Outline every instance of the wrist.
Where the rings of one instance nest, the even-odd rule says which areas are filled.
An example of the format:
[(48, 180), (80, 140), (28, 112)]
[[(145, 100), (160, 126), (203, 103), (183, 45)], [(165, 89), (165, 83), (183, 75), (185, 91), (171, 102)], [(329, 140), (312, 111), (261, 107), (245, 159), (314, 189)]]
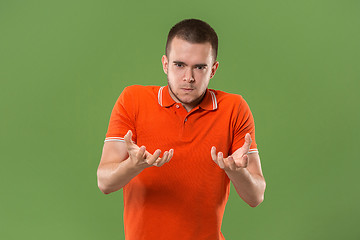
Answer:
[(135, 174), (139, 174), (141, 172), (146, 168), (139, 165), (135, 163), (137, 162), (132, 161), (129, 156), (129, 158), (125, 161), (125, 162), (127, 170), (128, 170), (128, 172)]
[(226, 174), (230, 177), (231, 176), (235, 176), (247, 174), (249, 173), (247, 169), (245, 168), (238, 168), (235, 170), (225, 170)]

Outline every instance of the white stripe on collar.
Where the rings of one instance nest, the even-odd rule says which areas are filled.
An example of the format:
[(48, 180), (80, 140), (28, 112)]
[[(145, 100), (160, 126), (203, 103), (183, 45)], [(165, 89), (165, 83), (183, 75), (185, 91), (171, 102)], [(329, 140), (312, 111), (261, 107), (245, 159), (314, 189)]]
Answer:
[(162, 100), (162, 93), (164, 86), (160, 88), (158, 92), (158, 101), (161, 107), (162, 105), (163, 107)]
[(208, 91), (211, 93), (213, 106), (213, 110), (217, 109), (217, 100), (215, 94), (215, 93), (210, 90)]

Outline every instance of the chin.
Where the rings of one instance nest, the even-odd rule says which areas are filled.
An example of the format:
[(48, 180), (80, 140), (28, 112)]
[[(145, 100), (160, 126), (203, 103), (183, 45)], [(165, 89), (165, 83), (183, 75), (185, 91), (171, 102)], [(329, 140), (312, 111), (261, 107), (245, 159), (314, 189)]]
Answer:
[(186, 96), (182, 95), (183, 96), (179, 95), (177, 97), (181, 102), (186, 103), (190, 103), (192, 102), (197, 98), (191, 97), (188, 95), (184, 95)]

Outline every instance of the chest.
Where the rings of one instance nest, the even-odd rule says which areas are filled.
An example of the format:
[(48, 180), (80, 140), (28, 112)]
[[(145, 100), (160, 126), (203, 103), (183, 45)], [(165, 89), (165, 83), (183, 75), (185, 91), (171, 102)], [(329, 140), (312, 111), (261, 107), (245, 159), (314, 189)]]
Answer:
[(170, 162), (158, 168), (154, 167), (149, 168), (142, 172), (132, 183), (138, 187), (141, 185), (142, 193), (151, 196), (154, 191), (154, 196), (177, 196), (184, 199), (184, 195), (178, 196), (179, 192), (186, 192), (198, 200), (200, 205), (202, 196), (213, 196), (214, 202), (219, 203), (223, 201), (224, 192), (229, 182), (224, 171), (218, 167), (211, 157), (211, 147), (215, 146), (218, 151), (222, 151), (226, 157), (233, 141), (233, 123), (230, 113), (226, 113), (222, 112), (218, 109), (214, 111), (209, 111), (201, 109), (188, 113), (182, 106), (170, 108), (166, 108), (159, 106), (151, 111), (147, 107), (137, 116), (136, 123), (137, 144), (146, 146), (147, 150), (151, 153), (160, 148), (163, 152), (170, 149), (174, 149), (174, 155)]
[(188, 112), (179, 104), (167, 108), (155, 105), (152, 109), (148, 107), (139, 112), (136, 122), (137, 140), (138, 145), (145, 145), (151, 151), (158, 149), (164, 151), (172, 148), (183, 155), (190, 154), (194, 155), (198, 152), (208, 152), (213, 145), (220, 151), (227, 155), (233, 140), (234, 124), (232, 120), (231, 112), (226, 112), (221, 109), (210, 111), (198, 108), (192, 111)]

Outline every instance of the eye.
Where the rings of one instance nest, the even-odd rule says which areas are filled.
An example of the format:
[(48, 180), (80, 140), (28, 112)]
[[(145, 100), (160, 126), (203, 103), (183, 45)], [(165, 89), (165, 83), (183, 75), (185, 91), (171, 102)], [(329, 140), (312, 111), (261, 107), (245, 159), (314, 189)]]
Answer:
[(201, 70), (205, 69), (207, 67), (203, 66), (197, 66), (196, 69)]
[(175, 66), (178, 67), (183, 67), (183, 64), (178, 63), (174, 63)]

